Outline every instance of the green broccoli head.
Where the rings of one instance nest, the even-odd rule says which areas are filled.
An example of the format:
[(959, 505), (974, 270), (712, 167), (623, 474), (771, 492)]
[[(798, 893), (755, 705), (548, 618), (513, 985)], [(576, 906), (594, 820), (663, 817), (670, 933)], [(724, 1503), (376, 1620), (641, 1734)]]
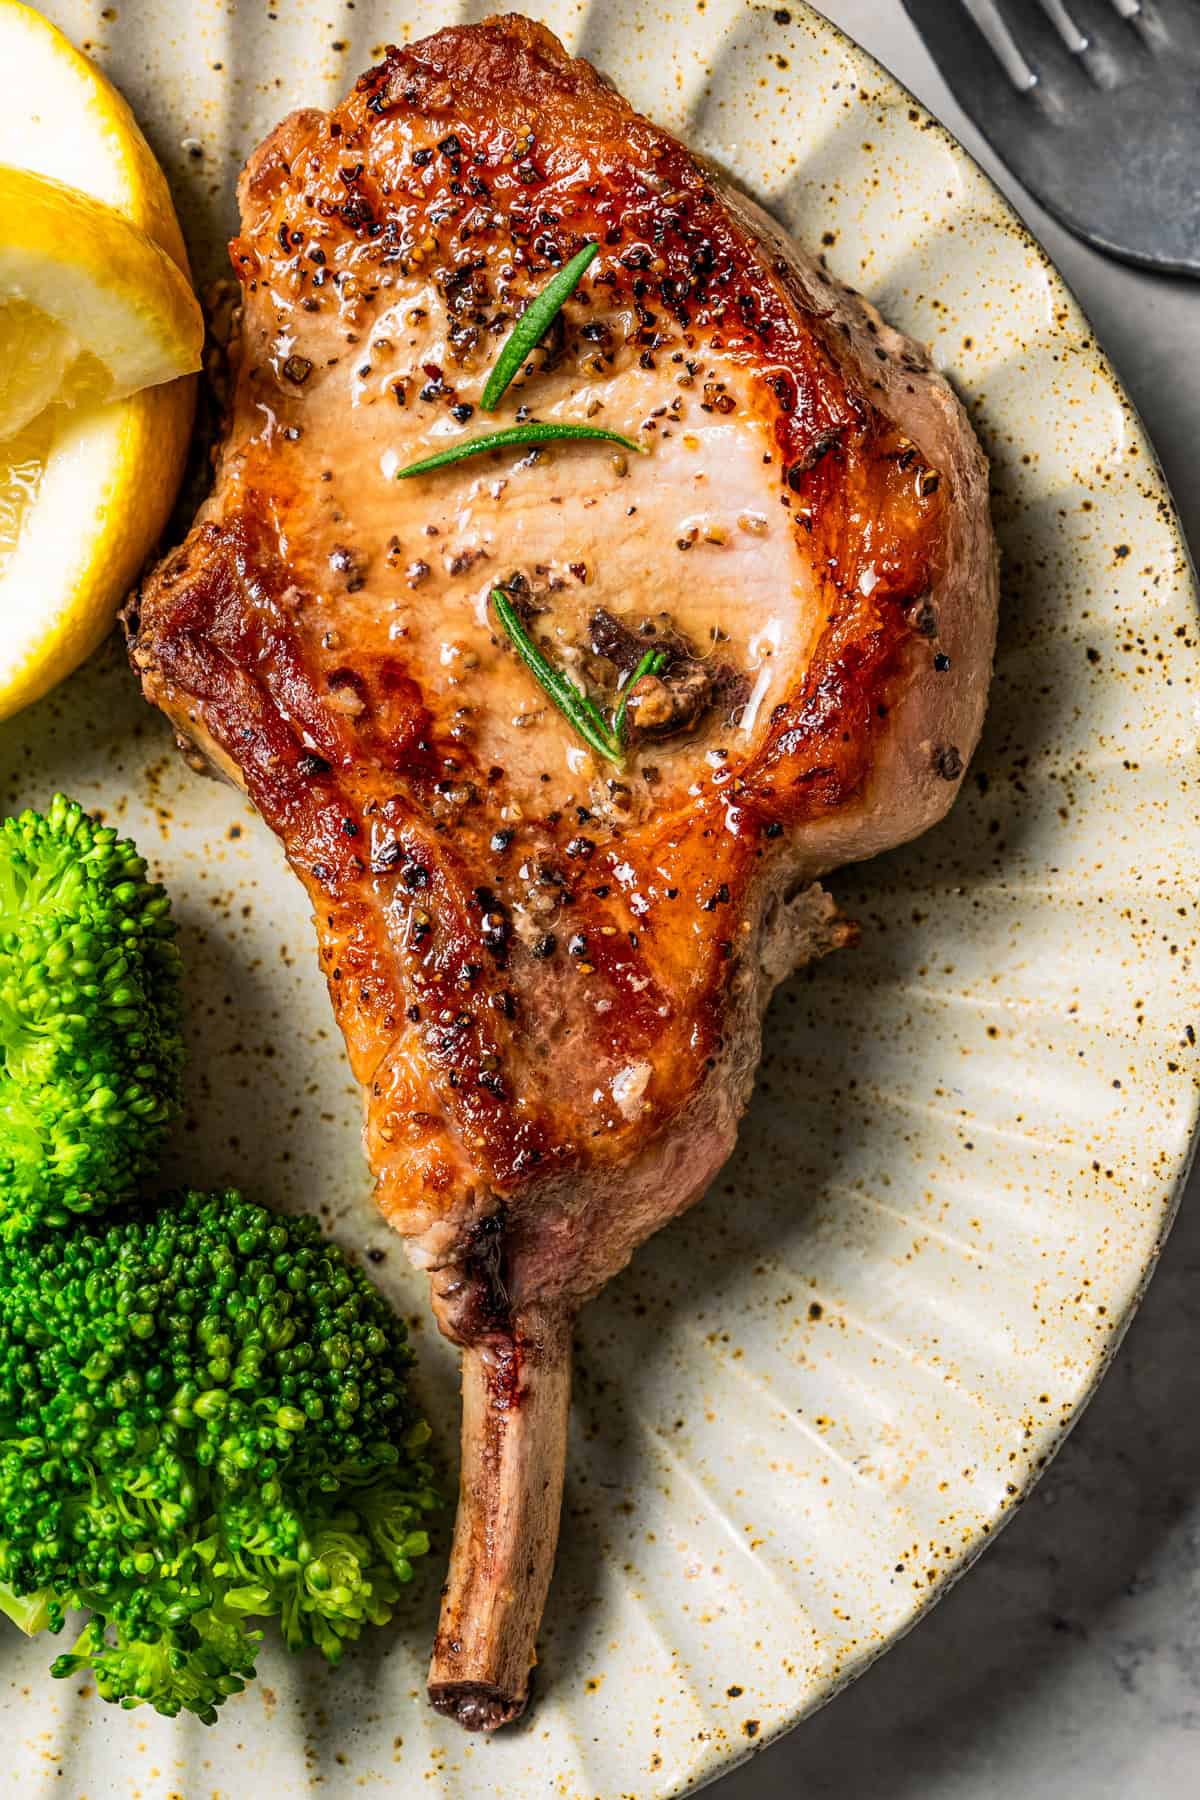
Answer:
[(422, 1452), (429, 1428), (415, 1416), (406, 1387), (411, 1358), (402, 1321), (312, 1219), (273, 1214), (232, 1192), (169, 1196), (151, 1216), (123, 1217), (96, 1231), (0, 1244), (0, 1605), (27, 1629), (61, 1630), (68, 1610), (92, 1614), (73, 1649), (52, 1665), (56, 1675), (91, 1669), (102, 1697), (130, 1706), (147, 1701), (169, 1717), (185, 1709), (212, 1723), (221, 1702), (253, 1676), (260, 1621), (276, 1615), (292, 1648), (314, 1645), (333, 1663), (367, 1623), (384, 1623), (428, 1540), (423, 1520), (438, 1502)]
[(129, 1197), (154, 1166), (166, 1132), (178, 1109), (182, 1060), (180, 968), (167, 894), (147, 877), (146, 864), (131, 843), (87, 816), (79, 805), (58, 795), (44, 817), (30, 810), (0, 823), (0, 1235), (10, 1237), (96, 1211)]

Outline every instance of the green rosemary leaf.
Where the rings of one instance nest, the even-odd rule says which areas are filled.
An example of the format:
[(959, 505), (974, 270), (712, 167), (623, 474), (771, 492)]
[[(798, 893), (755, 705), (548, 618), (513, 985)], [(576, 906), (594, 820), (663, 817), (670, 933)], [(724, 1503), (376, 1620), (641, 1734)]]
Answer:
[(551, 422), (531, 421), (524, 424), (505, 428), (457, 443), (440, 452), (396, 471), (395, 478), (399, 480), (431, 472), (489, 451), (515, 446), (535, 445), (562, 440), (591, 440), (612, 442), (639, 454), (647, 453), (642, 445), (613, 431), (584, 425)]
[(599, 244), (591, 241), (558, 271), (513, 327), (486, 382), (482, 397), (482, 410), (493, 411), (528, 355), (539, 343), (566, 301), (574, 291), (586, 270), (599, 252)]
[(536, 645), (522, 624), (503, 589), (495, 588), (492, 592), (492, 599), (497, 615), (516, 651), (550, 699), (588, 746), (599, 755), (620, 765), (623, 759), (620, 746), (596, 708), (563, 673), (552, 665)]
[(629, 699), (636, 684), (645, 674), (657, 674), (667, 661), (666, 653), (651, 647), (642, 657), (624, 686), (623, 695), (614, 715), (611, 734), (619, 745), (623, 744), (625, 720)]

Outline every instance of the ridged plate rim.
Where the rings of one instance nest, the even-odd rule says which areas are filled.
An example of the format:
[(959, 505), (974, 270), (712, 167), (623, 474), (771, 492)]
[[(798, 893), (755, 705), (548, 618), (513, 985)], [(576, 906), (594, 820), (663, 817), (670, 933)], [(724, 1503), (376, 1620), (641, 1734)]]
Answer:
[[(800, 1677), (777, 1676), (770, 1718), (751, 1735), (745, 1728), (751, 1721), (731, 1721), (728, 1729), (714, 1730), (698, 1752), (689, 1740), (685, 1725), (688, 1715), (685, 1707), (682, 1715), (671, 1715), (658, 1742), (658, 1767), (648, 1760), (644, 1777), (636, 1788), (637, 1800), (670, 1800), (686, 1791), (690, 1792), (723, 1774), (740, 1761), (756, 1752), (791, 1728), (859, 1674), (885, 1649), (914, 1624), (967, 1568), (1031, 1489), (1039, 1474), (1091, 1397), (1137, 1306), (1153, 1268), (1156, 1255), (1173, 1219), (1194, 1150), (1197, 1121), (1200, 1110), (1200, 1095), (1190, 1074), (1193, 1065), (1181, 1059), (1177, 1080), (1173, 1076), (1169, 1089), (1176, 1107), (1174, 1118), (1173, 1146), (1152, 1193), (1146, 1200), (1151, 1214), (1142, 1229), (1136, 1262), (1123, 1267), (1124, 1282), (1120, 1289), (1120, 1307), (1106, 1320), (1103, 1330), (1098, 1332), (1086, 1361), (1082, 1360), (1072, 1379), (1069, 1407), (1064, 1407), (1052, 1428), (1038, 1426), (1040, 1454), (1037, 1467), (1022, 1472), (1015, 1485), (1015, 1491), (997, 1504), (985, 1522), (946, 1558), (924, 1592), (913, 1599), (903, 1614), (890, 1618), (886, 1626), (874, 1640), (866, 1642), (856, 1651), (851, 1651), (831, 1670), (805, 1687)], [(806, 5), (794, 3), (784, 8), (742, 6), (738, 0), (710, 0), (710, 17), (718, 12), (723, 23), (721, 34), (711, 40), (710, 49), (717, 53), (728, 40), (733, 40), (752, 13), (759, 15), (757, 29), (769, 13), (778, 19), (784, 14), (790, 14), (790, 21), (779, 25), (780, 56), (793, 58), (806, 52), (815, 56), (832, 53), (848, 68), (856, 73), (861, 89), (891, 109), (905, 108), (915, 141), (923, 133), (931, 134), (960, 172), (963, 184), (961, 199), (972, 207), (974, 220), (984, 224), (1000, 238), (1013, 238), (1041, 269), (1063, 343), (1086, 347), (1081, 352), (1101, 389), (1124, 409), (1128, 420), (1129, 442), (1139, 445), (1146, 477), (1142, 492), (1148, 523), (1151, 513), (1157, 512), (1159, 523), (1171, 538), (1177, 562), (1175, 600), (1187, 600), (1194, 618), (1196, 610), (1196, 593), (1186, 548), (1166, 487), (1140, 423), (1109, 362), (1092, 340), (1090, 326), (1065, 283), (1025, 225), (979, 166), (945, 128), (935, 121), (923, 106), (891, 75), (841, 31)], [(565, 1740), (562, 1755), (574, 1757), (572, 1766), (583, 1773), (581, 1779), (566, 1773), (567, 1761), (553, 1774), (553, 1788), (542, 1783), (552, 1777), (548, 1765), (539, 1764), (535, 1747), (540, 1729), (536, 1713), (531, 1724), (522, 1735), (509, 1740), (510, 1748), (499, 1745), (467, 1749), (444, 1735), (437, 1737), (437, 1741), (448, 1745), (440, 1762), (426, 1772), (436, 1776), (439, 1789), (456, 1800), (459, 1795), (476, 1795), (489, 1790), (479, 1786), (478, 1782), (500, 1783), (499, 1787), (491, 1786), (489, 1791), (502, 1791), (518, 1800), (550, 1791), (573, 1800), (581, 1800), (597, 1791), (587, 1784), (594, 1773), (587, 1757), (591, 1754), (593, 1714), (586, 1710), (588, 1704), (580, 1699), (566, 1700), (552, 1689), (541, 1702), (544, 1709), (543, 1722), (564, 1726)], [(180, 21), (179, 31), (184, 34), (186, 17), (190, 12), (219, 21), (224, 9), (208, 0), (200, 8), (190, 8), (174, 0), (145, 0), (105, 10), (115, 13), (115, 18), (105, 21), (100, 7), (91, 0), (63, 0), (63, 5), (46, 8), (80, 41), (92, 37), (96, 50), (102, 61), (111, 61), (114, 49), (119, 63), (122, 44), (128, 46), (128, 34), (156, 28), (155, 22), (168, 18)], [(81, 1756), (83, 1767), (103, 1772), (103, 1778), (111, 1783), (110, 1792), (118, 1792), (118, 1782), (124, 1778), (123, 1761), (127, 1750), (146, 1739), (147, 1722), (140, 1714), (127, 1716), (102, 1713), (93, 1699), (81, 1715), (77, 1707), (69, 1725), (78, 1732), (74, 1745)], [(638, 1264), (618, 1295), (613, 1296), (606, 1310), (584, 1321), (582, 1336), (589, 1354), (594, 1351), (601, 1360), (607, 1340), (605, 1334), (619, 1333), (629, 1328), (630, 1293), (635, 1293), (639, 1271), (648, 1268), (657, 1276), (671, 1267), (671, 1253), (666, 1239), (662, 1239)], [(271, 1744), (262, 1733), (283, 1733), (285, 1709), (279, 1708), (270, 1724), (262, 1723), (262, 1714), (254, 1711), (248, 1695), (237, 1715), (231, 1709), (222, 1721), (217, 1749), (223, 1740), (246, 1736), (252, 1769), (259, 1768), (265, 1780), (269, 1769)], [(49, 703), (29, 725), (29, 741), (45, 750), (47, 763), (53, 767), (53, 754), (47, 747), (64, 715), (63, 709), (79, 694), (85, 709), (93, 689), (104, 697), (117, 677), (102, 669), (97, 676), (85, 671), (76, 686), (67, 691), (68, 697)], [(202, 1742), (190, 1728), (182, 1727), (173, 1739), (169, 1731), (156, 1726), (152, 1728), (152, 1739), (158, 1762), (163, 1765), (159, 1772), (159, 1787), (152, 1791), (166, 1795), (173, 1791), (165, 1762), (174, 1744), (176, 1756), (181, 1743), (187, 1748), (182, 1779), (186, 1782), (201, 1779), (197, 1762), (202, 1766), (206, 1754), (213, 1746)], [(193, 145), (203, 134), (203, 109), (197, 99), (197, 117), (185, 125), (183, 121), (172, 120), (171, 125), (176, 137), (168, 142), (161, 119), (152, 118), (150, 122), (159, 129), (159, 144), (173, 173), (187, 168), (187, 158), (194, 155)], [(36, 1783), (42, 1770), (46, 1769), (45, 1791), (64, 1792), (63, 1784), (46, 1765), (44, 1748), (39, 1748), (35, 1740), (25, 1738), (20, 1772), (14, 1771), (27, 1792)], [(681, 0), (669, 0), (656, 10), (645, 0), (630, 0), (627, 11), (657, 12), (659, 18), (684, 34), (701, 28), (693, 23), (699, 14)], [(89, 763), (81, 779), (90, 784), (98, 801), (112, 809), (118, 803), (122, 782), (109, 765), (99, 762), (94, 767)], [(657, 1472), (676, 1454), (669, 1443), (664, 1442), (643, 1453), (638, 1464), (638, 1484), (644, 1492), (660, 1479)], [(432, 29), (436, 25), (464, 15), (478, 16), (488, 9), (447, 5), (447, 7), (423, 7), (422, 29)], [(167, 866), (179, 853), (176, 847), (179, 839), (187, 837), (187, 827), (161, 820), (160, 854)], [(349, 1769), (343, 1778), (333, 1769), (325, 1769), (322, 1780), (326, 1791), (337, 1794), (354, 1792), (363, 1770)], [(380, 1765), (368, 1770), (368, 1780), (384, 1784), (385, 1790), (402, 1791), (419, 1780), (418, 1772), (401, 1763), (397, 1766), (404, 1789), (395, 1788)], [(131, 807), (130, 820), (136, 823), (140, 835), (144, 830), (152, 833), (155, 810), (152, 798), (144, 804), (137, 802)], [(1181, 675), (1189, 676), (1194, 685), (1196, 676), (1196, 660), (1193, 645), (1172, 651)], [(843, 242), (829, 247), (831, 261), (837, 272), (852, 275), (853, 264), (843, 268), (843, 261), (852, 254), (854, 247)], [(270, 1778), (277, 1791), (283, 1794), (307, 1791), (307, 1780), (299, 1787), (276, 1771)], [(604, 1781), (617, 1778), (617, 1770), (625, 1767), (618, 1761), (606, 1763), (601, 1752), (600, 1759), (595, 1765), (595, 1774)], [(729, 160), (738, 168), (739, 146), (710, 142), (711, 131), (703, 146), (718, 153), (727, 150)], [(22, 748), (20, 729), (9, 726), (0, 737), (0, 749), (12, 746)], [(168, 785), (170, 801), (185, 790), (174, 773), (168, 776), (155, 776), (155, 782)], [(246, 867), (235, 863), (233, 874), (234, 890), (248, 894)], [(197, 817), (203, 818), (210, 812), (216, 817), (210, 797), (206, 794), (193, 798)], [(580, 1416), (590, 1420), (598, 1416), (595, 1404), (585, 1393), (581, 1397)], [(546, 6), (528, 8), (534, 14), (554, 11), (562, 15), (572, 10), (569, 6), (548, 1)], [(586, 31), (595, 8), (573, 8), (579, 28)], [(15, 785), (32, 800), (37, 798), (29, 779), (18, 773)], [(444, 1368), (439, 1367), (431, 1378), (441, 1383), (439, 1391), (443, 1403), (447, 1392)], [(692, 1366), (702, 1363), (705, 1351), (700, 1345), (687, 1351)], [(515, 1766), (521, 1745), (533, 1758), (521, 1772)], [(696, 1472), (684, 1457), (677, 1477), (682, 1483)], [(453, 1413), (441, 1417), (439, 1422), (443, 1433), (453, 1429)], [(25, 1659), (22, 1664), (24, 1670), (38, 1668), (40, 1659)], [(769, 1101), (762, 1101), (757, 1116), (761, 1119), (768, 1116)], [(603, 1716), (611, 1722), (620, 1713), (615, 1704)], [(456, 1763), (459, 1768), (472, 1768), (460, 1780), (452, 1771)], [(337, 1709), (337, 1691), (328, 1689), (329, 1704)], [(343, 72), (347, 82), (358, 70), (347, 65)], [(379, 1670), (373, 1662), (362, 1666), (373, 1677)], [(281, 1673), (277, 1659), (271, 1664), (271, 1679)], [(845, 884), (849, 892), (854, 892), (857, 878), (851, 877)], [(225, 70), (221, 79), (234, 80), (237, 71)], [(409, 1300), (419, 1291), (411, 1285), (404, 1290)], [(318, 3), (309, 9), (315, 15), (312, 30), (316, 30)], [(1142, 951), (1143, 962), (1149, 967), (1151, 959), (1149, 951)], [(611, 1682), (613, 1674), (619, 1672), (620, 1656), (618, 1652), (615, 1669), (607, 1677)], [(657, 1700), (646, 1699), (647, 1717)], [(867, 886), (877, 878), (869, 873), (862, 878)], [(360, 1220), (352, 1228), (360, 1232), (368, 1228)], [(49, 1685), (43, 1673), (33, 1678), (43, 1685)], [(113, 718), (123, 720), (126, 716), (119, 707)], [(560, 1660), (558, 1668), (572, 1667), (569, 1654), (564, 1665)], [(246, 1770), (241, 1768), (240, 1778), (245, 1792)], [(16, 1705), (24, 1707), (18, 1684)], [(769, 1390), (769, 1379), (756, 1370), (756, 1379), (765, 1379)], [(703, 1476), (704, 1463), (702, 1454), (697, 1465)], [(610, 1800), (610, 1790), (606, 1786), (602, 1800)], [(802, 1000), (810, 990), (797, 988)], [(627, 1602), (633, 1591), (632, 1583), (624, 1596)], [(418, 1664), (423, 1646), (418, 1646), (415, 1654)], [(147, 1792), (146, 1782), (141, 1779), (140, 1792)], [(734, 1530), (727, 1512), (724, 1523)], [(1133, 555), (1137, 555), (1138, 547), (1136, 541), (1131, 547)], [(777, 1023), (776, 1030), (783, 1037), (783, 1025)], [(239, 853), (234, 849), (227, 854), (233, 859)], [(556, 1666), (553, 1655), (548, 1660), (552, 1669)], [(611, 1800), (617, 1800), (616, 1790), (611, 1790)], [(675, 123), (671, 118), (664, 116), (664, 123)], [(845, 1196), (848, 1209), (853, 1196)], [(305, 6), (290, 9), (304, 13)], [(243, 1720), (240, 1729), (236, 1721), (238, 1715)], [(200, 73), (195, 76), (199, 93)], [(279, 10), (282, 15), (287, 10), (281, 3)], [(129, 1776), (130, 1785), (134, 1787), (135, 1777)], [(729, 1629), (736, 1634), (736, 1621)], [(131, 96), (136, 102), (139, 97), (135, 91)], [(341, 12), (339, 16), (349, 18), (349, 13)], [(152, 98), (147, 98), (147, 105), (152, 107)], [(360, 7), (359, 20), (366, 8)], [(205, 70), (206, 79), (214, 72)], [(319, 90), (313, 100), (322, 98)], [(760, 1182), (765, 1178), (760, 1175), (754, 1178)], [(663, 1318), (664, 1329), (670, 1320)], [(599, 1684), (602, 1693), (604, 1675)], [(141, 771), (149, 781), (148, 771)], [(251, 834), (254, 827), (244, 827)], [(41, 1700), (40, 1688), (35, 1698)], [(620, 1791), (623, 1795), (627, 1790), (623, 1785)], [(169, 805), (160, 810), (169, 812)], [(194, 1754), (196, 1762), (188, 1760)]]

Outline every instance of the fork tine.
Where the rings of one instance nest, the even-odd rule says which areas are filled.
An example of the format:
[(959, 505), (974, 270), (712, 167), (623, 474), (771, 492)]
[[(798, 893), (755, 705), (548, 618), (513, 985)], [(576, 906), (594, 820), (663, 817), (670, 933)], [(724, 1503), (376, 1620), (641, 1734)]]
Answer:
[(963, 0), (968, 5), (990, 5), (1017, 49), (1017, 53), (1032, 72), (1035, 81), (1028, 88), (1030, 95), (1053, 113), (1058, 110), (1079, 79), (1079, 51), (1068, 47), (1068, 38), (1077, 41), (1068, 19), (1064, 17), (1065, 0), (1057, 0), (1058, 17), (1053, 19), (1042, 0)]
[[(1168, 40), (1158, 0), (1067, 0), (1083, 30), (1093, 37), (1104, 40), (1115, 56), (1135, 54), (1143, 48), (1153, 51), (1162, 48)], [(1194, 42), (1200, 19), (1193, 19), (1188, 29)]]
[(1041, 8), (1057, 32), (1064, 45), (1072, 55), (1080, 54), (1088, 48), (1089, 38), (1076, 21), (1064, 0), (1039, 0)]
[(1026, 58), (1045, 80), (1052, 74), (1073, 77), (1078, 65), (1077, 58), (1087, 39), (1070, 15), (1078, 0), (995, 0), (999, 10)]
[(1020, 92), (1028, 92), (1036, 85), (1038, 78), (1035, 70), (1024, 56), (1009, 26), (1001, 14), (994, 0), (961, 0), (964, 8), (1014, 87)]
[[(1090, 75), (1103, 87), (1114, 87), (1124, 72), (1131, 75), (1145, 67), (1145, 58), (1170, 50), (1172, 35), (1166, 24), (1162, 0), (1064, 0), (1077, 25), (1089, 38), (1089, 46), (1081, 58)], [(1190, 0), (1184, 0), (1190, 16), (1185, 15), (1180, 32), (1175, 33), (1186, 56), (1189, 45), (1193, 56), (1200, 37), (1200, 13)]]
[(994, 0), (902, 0), (906, 12), (926, 42), (937, 47), (935, 53), (944, 67), (949, 66), (970, 87), (972, 102), (982, 107), (1012, 105), (1034, 80), (1034, 73), (1017, 48), (1009, 30), (999, 23)]
[(1121, 58), (1116, 45), (1132, 34), (1113, 10), (1109, 0), (1000, 0), (1002, 11), (1024, 55), (1037, 72), (1040, 80), (1066, 101), (1083, 73), (1101, 88), (1112, 88), (1121, 77)]

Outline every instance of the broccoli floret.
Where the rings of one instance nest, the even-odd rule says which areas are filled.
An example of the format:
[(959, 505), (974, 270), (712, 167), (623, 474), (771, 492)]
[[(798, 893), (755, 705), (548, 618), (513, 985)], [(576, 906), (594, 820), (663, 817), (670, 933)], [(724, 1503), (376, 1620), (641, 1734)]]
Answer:
[(179, 1102), (182, 1061), (180, 963), (166, 892), (151, 880), (133, 844), (88, 817), (79, 805), (58, 794), (44, 817), (30, 810), (0, 823), (0, 1236), (11, 1237), (105, 1208), (130, 1196), (152, 1169)]
[(168, 1717), (186, 1709), (211, 1724), (222, 1701), (253, 1675), (261, 1621), (276, 1615), (291, 1648), (315, 1645), (332, 1663), (367, 1624), (385, 1623), (416, 1558), (427, 1552), (426, 1514), (439, 1503), (421, 1450), (430, 1435), (407, 1396), (410, 1351), (402, 1321), (312, 1219), (277, 1215), (230, 1192), (169, 1196), (148, 1216), (123, 1215), (95, 1230), (0, 1244), (0, 1606), (27, 1629), (62, 1630), (67, 1611), (82, 1608), (92, 1615), (72, 1649), (52, 1665), (56, 1675), (91, 1669), (102, 1697), (129, 1707), (145, 1700)]

